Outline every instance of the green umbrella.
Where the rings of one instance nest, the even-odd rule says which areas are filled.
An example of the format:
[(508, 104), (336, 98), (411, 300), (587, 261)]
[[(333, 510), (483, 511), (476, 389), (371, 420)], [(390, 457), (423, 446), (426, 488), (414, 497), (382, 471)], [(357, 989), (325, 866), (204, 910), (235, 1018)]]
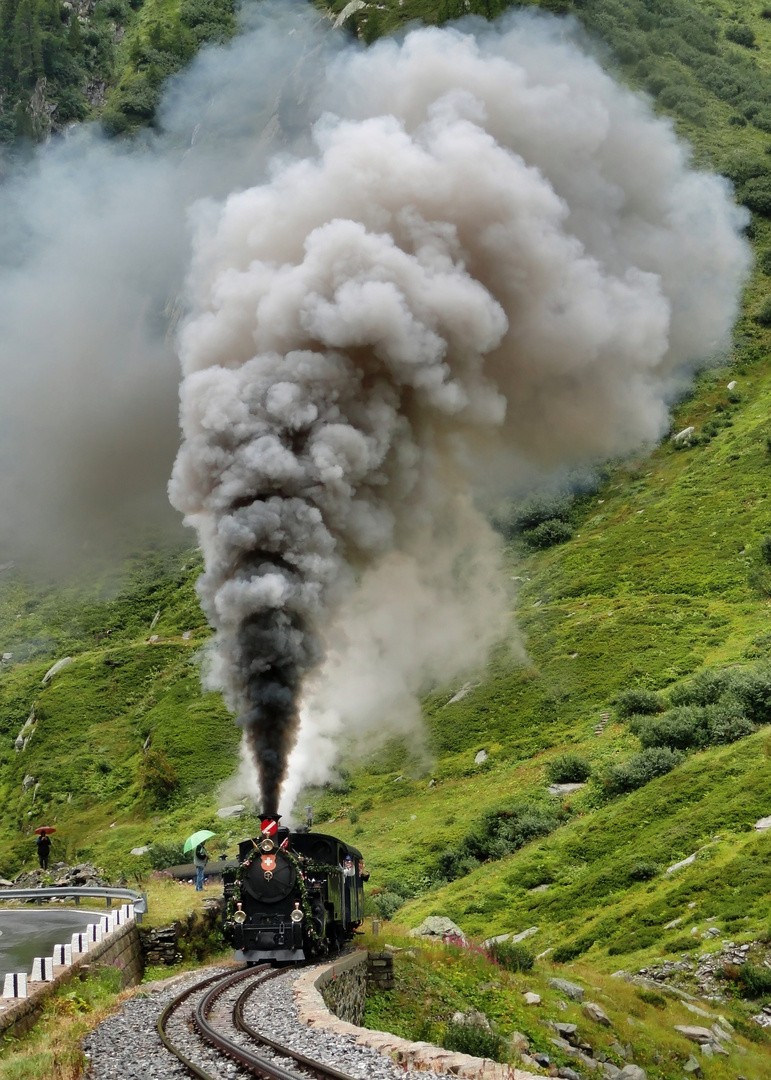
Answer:
[(201, 830), (191, 835), (185, 842), (183, 850), (185, 852), (191, 851), (206, 840), (216, 835), (214, 832), (207, 830)]

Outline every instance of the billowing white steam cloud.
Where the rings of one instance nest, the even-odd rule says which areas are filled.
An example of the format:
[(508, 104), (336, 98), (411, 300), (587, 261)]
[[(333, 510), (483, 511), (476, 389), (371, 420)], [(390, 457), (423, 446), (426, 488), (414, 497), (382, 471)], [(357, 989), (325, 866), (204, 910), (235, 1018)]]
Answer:
[(749, 258), (738, 232), (743, 222), (722, 180), (688, 169), (687, 152), (644, 102), (620, 88), (548, 20), (513, 17), (497, 28), (418, 30), (369, 50), (343, 49), (318, 71), (314, 91), (323, 111), (302, 154), (275, 158), (267, 181), (198, 207), (188, 295), (191, 313), (181, 333), (183, 441), (170, 487), (172, 501), (198, 530), (207, 563), (199, 593), (217, 635), (212, 677), (239, 716), (257, 764), (264, 809), (276, 810), (289, 756), (297, 744), (285, 809), (304, 778), (318, 779), (333, 757), (335, 738), (415, 714), (409, 701), (425, 682), (479, 659), (501, 631), (505, 600), (496, 585), (494, 543), (469, 496), (469, 477), (486, 455), (556, 465), (623, 452), (663, 432), (673, 377), (726, 343)]

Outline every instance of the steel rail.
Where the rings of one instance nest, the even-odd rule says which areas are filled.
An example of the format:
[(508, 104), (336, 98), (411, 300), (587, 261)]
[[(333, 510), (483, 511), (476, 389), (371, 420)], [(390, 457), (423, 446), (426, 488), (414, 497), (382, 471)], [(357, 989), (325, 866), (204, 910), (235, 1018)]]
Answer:
[(216, 999), (238, 982), (255, 974), (260, 975), (254, 982), (255, 987), (283, 973), (283, 969), (271, 969), (266, 972), (262, 969), (247, 969), (217, 983), (199, 1002), (194, 1012), (194, 1023), (202, 1038), (262, 1080), (298, 1080), (298, 1074), (290, 1071), (274, 1061), (260, 1054), (250, 1052), (226, 1037), (209, 1023), (208, 1015)]
[(241, 993), (234, 1006), (233, 1013), (234, 1023), (237, 1028), (256, 1042), (266, 1046), (278, 1053), (293, 1059), (307, 1070), (326, 1080), (353, 1080), (350, 1076), (333, 1067), (314, 1060), (286, 1046), (271, 1039), (259, 1032), (246, 1022), (243, 1013), (246, 1002), (251, 995), (265, 980), (261, 980), (249, 986)]
[(165, 1047), (199, 1080), (216, 1080), (213, 1076), (191, 1060), (173, 1044), (166, 1030), (168, 1018), (188, 997), (210, 986), (192, 1012), (194, 1026), (204, 1041), (262, 1080), (300, 1080), (298, 1073), (288, 1069), (271, 1058), (251, 1051), (228, 1038), (210, 1023), (209, 1015), (217, 999), (240, 981), (249, 978), (253, 980), (237, 999), (232, 1012), (234, 1026), (259, 1044), (292, 1061), (321, 1080), (354, 1080), (349, 1075), (297, 1052), (260, 1034), (248, 1025), (243, 1017), (244, 1005), (249, 996), (258, 986), (284, 973), (284, 969), (272, 969), (267, 964), (256, 968), (241, 969), (233, 973), (228, 971), (220, 972), (188, 987), (166, 1006), (157, 1021), (158, 1032)]
[(158, 1033), (162, 1043), (198, 1080), (217, 1080), (185, 1056), (171, 1041), (166, 1030), (166, 1026), (169, 1018), (176, 1009), (190, 996), (206, 986), (230, 976), (230, 971), (224, 971), (193, 984), (170, 1001), (158, 1017), (157, 1024)]

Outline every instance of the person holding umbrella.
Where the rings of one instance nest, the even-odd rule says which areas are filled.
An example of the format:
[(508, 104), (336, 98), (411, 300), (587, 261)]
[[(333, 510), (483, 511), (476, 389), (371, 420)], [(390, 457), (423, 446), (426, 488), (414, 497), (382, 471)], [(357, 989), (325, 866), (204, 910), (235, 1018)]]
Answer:
[(208, 854), (205, 848), (205, 841), (216, 834), (208, 830), (200, 830), (193, 834), (185, 841), (184, 852), (194, 851), (194, 863), (196, 870), (196, 891), (202, 891), (204, 882), (204, 872), (206, 864), (209, 859)]
[(57, 830), (53, 827), (42, 826), (34, 830), (38, 837), (37, 844), (39, 863), (41, 869), (47, 870), (51, 844), (49, 835)]

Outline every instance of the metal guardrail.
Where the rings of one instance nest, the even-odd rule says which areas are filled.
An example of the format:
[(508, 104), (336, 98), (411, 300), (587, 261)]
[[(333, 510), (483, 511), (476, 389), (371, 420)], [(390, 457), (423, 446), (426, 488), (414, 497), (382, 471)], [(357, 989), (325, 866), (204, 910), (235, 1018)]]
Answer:
[(7, 900), (22, 900), (39, 904), (45, 899), (74, 898), (78, 907), (81, 898), (105, 897), (109, 909), (114, 898), (133, 903), (136, 922), (141, 925), (143, 915), (148, 911), (147, 895), (127, 888), (99, 887), (94, 886), (70, 887), (61, 887), (43, 887), (31, 889), (0, 888), (0, 902)]

